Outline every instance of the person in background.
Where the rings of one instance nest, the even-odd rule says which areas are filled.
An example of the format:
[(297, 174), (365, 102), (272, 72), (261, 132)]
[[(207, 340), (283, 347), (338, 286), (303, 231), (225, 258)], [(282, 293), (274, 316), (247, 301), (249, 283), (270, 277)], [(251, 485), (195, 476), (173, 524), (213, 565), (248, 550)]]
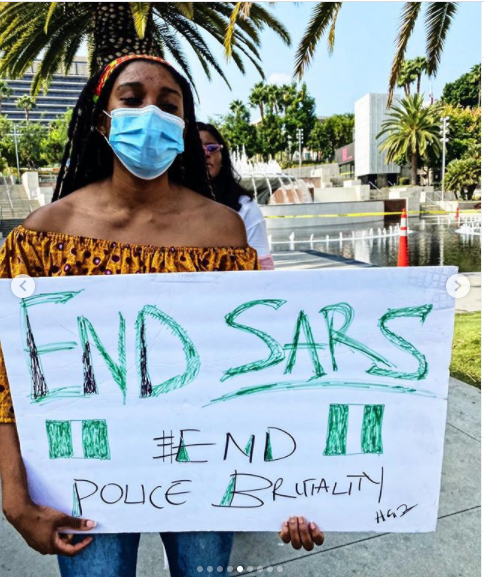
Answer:
[(274, 265), (268, 241), (264, 216), (252, 193), (243, 188), (232, 164), (228, 147), (219, 131), (211, 124), (198, 122), (197, 125), (206, 157), (207, 165), (212, 181), (215, 197), (218, 202), (237, 211), (244, 221), (247, 233), (248, 244), (257, 251), (261, 268), (267, 270), (274, 270)]

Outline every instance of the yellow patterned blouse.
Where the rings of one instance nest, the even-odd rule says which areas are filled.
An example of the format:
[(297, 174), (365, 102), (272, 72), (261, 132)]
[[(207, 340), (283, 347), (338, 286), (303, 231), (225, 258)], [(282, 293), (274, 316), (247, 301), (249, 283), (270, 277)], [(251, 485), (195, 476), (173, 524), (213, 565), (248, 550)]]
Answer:
[[(27, 274), (32, 277), (42, 277), (76, 275), (97, 275), (176, 272), (259, 270), (259, 265), (256, 251), (250, 247), (242, 248), (161, 247), (121, 243), (51, 232), (38, 232), (19, 226), (10, 233), (0, 251), (0, 278), (12, 278), (20, 274)], [(14, 414), (3, 355), (0, 347), (0, 423), (15, 422)]]

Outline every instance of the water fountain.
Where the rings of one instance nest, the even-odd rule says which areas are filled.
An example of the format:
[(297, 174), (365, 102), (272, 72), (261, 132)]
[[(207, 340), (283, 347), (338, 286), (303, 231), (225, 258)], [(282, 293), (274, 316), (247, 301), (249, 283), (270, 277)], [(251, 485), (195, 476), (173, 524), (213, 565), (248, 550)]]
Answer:
[(476, 215), (471, 214), (471, 215), (460, 215), (459, 226), (456, 230), (457, 233), (463, 235), (474, 235), (481, 236), (482, 232), (480, 215)]
[(291, 204), (312, 203), (313, 199), (308, 186), (305, 181), (288, 174), (284, 174), (279, 164), (274, 160), (265, 163), (249, 160), (243, 148), (242, 152), (237, 151), (230, 153), (234, 167), (241, 177), (241, 183), (244, 187), (252, 189), (259, 204)]

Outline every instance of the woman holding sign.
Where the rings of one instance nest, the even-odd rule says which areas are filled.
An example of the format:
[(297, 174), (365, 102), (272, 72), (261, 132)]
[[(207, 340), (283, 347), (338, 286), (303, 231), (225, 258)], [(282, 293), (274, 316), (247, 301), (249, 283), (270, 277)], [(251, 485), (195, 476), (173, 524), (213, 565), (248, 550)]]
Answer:
[[(131, 55), (115, 60), (88, 82), (77, 103), (69, 129), (69, 136), (52, 204), (36, 211), (10, 234), (0, 252), (0, 278), (11, 278), (23, 273), (35, 277), (140, 273), (252, 270), (259, 268), (256, 252), (248, 246), (243, 222), (235, 212), (214, 201), (195, 119), (193, 99), (188, 82), (168, 64), (158, 57)], [(69, 529), (84, 532), (95, 527), (95, 521), (76, 518), (33, 502), (28, 493), (26, 473), (21, 456), (12, 403), (4, 361), (0, 353), (0, 466), (4, 514), (31, 547), (43, 554), (58, 554), (62, 577), (135, 577), (139, 534), (97, 534), (93, 536), (69, 535)], [(162, 534), (173, 576), (194, 576), (199, 566), (221, 566), (225, 575), (233, 539), (232, 533), (189, 532)], [(308, 549), (323, 542), (323, 536), (317, 527), (301, 518), (293, 518), (284, 524), (281, 535), (285, 542)]]

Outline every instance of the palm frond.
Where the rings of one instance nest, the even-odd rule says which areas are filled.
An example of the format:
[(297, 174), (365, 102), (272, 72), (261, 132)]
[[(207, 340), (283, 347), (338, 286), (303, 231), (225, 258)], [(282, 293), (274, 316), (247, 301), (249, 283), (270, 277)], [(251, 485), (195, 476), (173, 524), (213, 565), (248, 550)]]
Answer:
[[(122, 45), (124, 40), (146, 42), (153, 33), (156, 50), (169, 53), (187, 76), (192, 79), (187, 57), (182, 49), (184, 39), (190, 45), (208, 77), (215, 71), (229, 84), (216, 58), (212, 45), (205, 41), (205, 32), (223, 48), (231, 15), (237, 2), (190, 2), (124, 3), (124, 19), (117, 23), (110, 20), (106, 28), (108, 13), (117, 5), (109, 3), (81, 2), (0, 2), (0, 44), (3, 56), (0, 62), (0, 75), (16, 78), (22, 76), (36, 59), (43, 61), (38, 70), (34, 84), (35, 92), (47, 84), (59, 67), (69, 68), (74, 58), (73, 54), (82, 41), (87, 38), (89, 42), (88, 66), (91, 74), (100, 57), (100, 52), (108, 54), (115, 53), (129, 49), (129, 44)], [(257, 2), (242, 2), (232, 30), (231, 44), (234, 64), (240, 71), (245, 72), (245, 64), (249, 62), (263, 75), (259, 51), (262, 29), (269, 28), (274, 30), (286, 43), (290, 42), (289, 33), (273, 15)], [(123, 35), (110, 40), (117, 25)], [(153, 26), (153, 16), (159, 14), (159, 21)]]
[[(228, 20), (232, 12), (230, 6), (225, 3), (217, 2), (209, 3), (201, 2), (203, 3), (197, 3), (197, 8), (193, 18), (200, 26), (204, 26), (204, 23), (208, 22), (218, 27), (225, 34)], [(238, 29), (245, 34), (258, 46), (260, 46), (260, 39), (257, 28), (252, 23), (249, 19), (240, 19), (238, 22)]]
[(441, 59), (441, 55), (447, 34), (457, 10), (458, 6), (458, 2), (431, 2), (427, 5), (426, 16), (426, 25), (427, 39), (426, 43), (428, 74), (430, 75), (435, 74)]
[(243, 4), (248, 4), (250, 9), (250, 3), (236, 2), (231, 15), (229, 21), (226, 32), (224, 43), (225, 54), (228, 61), (230, 59), (232, 52), (232, 47), (234, 32), (237, 20)]
[(259, 73), (262, 79), (265, 79), (265, 75), (264, 71), (262, 67), (256, 59), (250, 53), (244, 46), (235, 43), (235, 47), (247, 57)]
[(177, 34), (164, 22), (159, 22), (154, 28), (154, 35), (158, 45), (161, 49), (162, 53), (164, 53), (166, 49), (173, 57), (175, 61), (182, 70), (191, 83), (193, 88), (198, 96), (190, 67), (180, 44)]
[(213, 55), (205, 41), (193, 23), (187, 20), (183, 16), (173, 14), (169, 15), (164, 14), (165, 22), (171, 26), (187, 40), (194, 51), (205, 70), (207, 70), (206, 65), (207, 64), (211, 65), (223, 79), (230, 89), (230, 85), (222, 69)]
[(46, 16), (44, 30), (46, 35), (47, 33), (48, 35), (48, 30), (50, 22), (51, 19), (54, 12), (57, 8), (59, 3), (57, 2), (49, 2), (50, 5)]
[(335, 34), (335, 30), (337, 18), (341, 7), (341, 5), (335, 9), (332, 20), (330, 30), (328, 36), (328, 50), (329, 54), (332, 54), (334, 50)]
[(145, 36), (147, 24), (150, 16), (151, 10), (151, 2), (129, 2), (129, 5), (133, 19), (134, 26), (136, 32), (140, 38), (144, 38)]
[[(206, 3), (203, 3), (203, 8), (197, 11), (194, 17), (194, 23), (198, 25), (213, 37), (218, 42), (223, 45), (225, 36), (226, 20), (222, 17), (210, 7), (206, 8)], [(240, 47), (243, 44), (250, 50), (255, 58), (260, 59), (258, 48), (260, 45), (260, 39), (255, 28), (249, 27), (249, 33), (245, 33), (239, 23), (238, 27), (235, 31), (234, 38), (235, 36), (234, 46)]]
[(253, 3), (250, 12), (250, 17), (256, 27), (260, 29), (267, 27), (278, 35), (281, 40), (288, 46), (291, 46), (291, 35), (285, 26), (267, 10), (263, 6), (261, 3)]
[(86, 25), (89, 18), (89, 14), (84, 14), (84, 17), (76, 20), (74, 27), (70, 21), (64, 19), (62, 26), (58, 24), (54, 33), (50, 35), (50, 44), (43, 56), (42, 61), (34, 76), (31, 87), (31, 94), (35, 97), (38, 93), (41, 87), (47, 88), (51, 81), (53, 76), (61, 68), (69, 68), (85, 33)]
[(324, 33), (334, 20), (335, 16), (341, 7), (342, 2), (319, 2), (313, 10), (310, 21), (299, 44), (296, 54), (294, 75), (301, 79), (307, 66), (309, 65), (315, 53), (319, 41)]
[(193, 19), (194, 13), (194, 3), (192, 2), (174, 2), (173, 4), (176, 8), (185, 18), (189, 19)]
[(394, 89), (399, 77), (401, 68), (403, 63), (408, 42), (413, 31), (421, 8), (421, 2), (406, 2), (403, 8), (400, 23), (399, 32), (396, 39), (397, 46), (392, 65), (389, 82), (389, 93), (387, 105), (389, 107), (393, 99)]

